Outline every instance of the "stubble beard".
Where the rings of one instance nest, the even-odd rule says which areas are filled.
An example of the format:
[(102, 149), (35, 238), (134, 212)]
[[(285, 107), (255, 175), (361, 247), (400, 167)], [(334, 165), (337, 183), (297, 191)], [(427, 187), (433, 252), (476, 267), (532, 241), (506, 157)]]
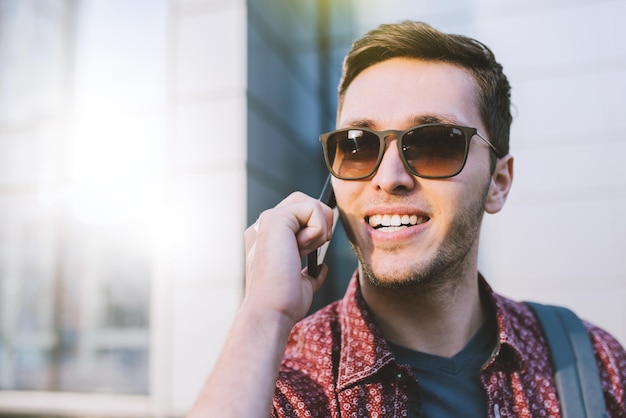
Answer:
[(398, 271), (377, 275), (356, 242), (355, 235), (349, 227), (344, 226), (349, 224), (343, 220), (344, 227), (350, 243), (359, 262), (362, 278), (366, 279), (375, 287), (392, 290), (406, 290), (410, 289), (429, 290), (457, 288), (459, 276), (471, 265), (469, 254), (474, 244), (478, 240), (489, 184), (488, 183), (479, 197), (466, 205), (459, 211), (460, 215), (455, 218), (446, 236), (439, 249), (431, 259), (425, 260), (410, 271)]

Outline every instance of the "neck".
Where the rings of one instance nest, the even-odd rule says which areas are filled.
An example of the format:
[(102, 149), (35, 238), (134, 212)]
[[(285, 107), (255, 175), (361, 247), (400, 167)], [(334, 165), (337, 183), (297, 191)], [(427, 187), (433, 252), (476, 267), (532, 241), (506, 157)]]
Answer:
[(433, 284), (416, 284), (411, 287), (399, 289), (382, 288), (374, 285), (360, 274), (360, 283), (363, 296), (385, 338), (394, 343), (414, 350), (446, 357), (451, 357), (460, 351), (469, 341), (482, 325), (486, 316), (481, 303), (476, 268), (464, 270), (470, 273)]

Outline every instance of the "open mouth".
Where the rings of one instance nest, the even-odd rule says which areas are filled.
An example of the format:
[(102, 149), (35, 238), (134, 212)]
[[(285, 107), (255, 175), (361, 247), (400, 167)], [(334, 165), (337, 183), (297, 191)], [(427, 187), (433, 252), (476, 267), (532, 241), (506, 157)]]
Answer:
[(428, 221), (429, 217), (425, 216), (411, 215), (408, 214), (378, 215), (379, 214), (366, 217), (366, 222), (375, 229), (392, 232), (396, 230), (421, 224)]

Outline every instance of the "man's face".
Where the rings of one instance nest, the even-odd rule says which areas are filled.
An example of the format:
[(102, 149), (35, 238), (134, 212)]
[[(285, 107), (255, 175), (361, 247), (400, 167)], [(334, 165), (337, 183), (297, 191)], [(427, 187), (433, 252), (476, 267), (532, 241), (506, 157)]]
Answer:
[[(363, 274), (373, 282), (386, 286), (401, 287), (418, 282), (429, 282), (443, 275), (454, 275), (476, 263), (479, 230), (484, 210), (486, 193), (490, 183), (490, 150), (484, 142), (477, 138), (472, 139), (467, 162), (462, 172), (454, 177), (446, 179), (421, 179), (408, 172), (400, 159), (395, 138), (389, 138), (383, 159), (376, 173), (366, 180), (348, 181), (333, 178), (333, 185), (346, 231), (359, 260)], [(480, 133), (486, 133), (476, 103), (476, 85), (470, 73), (459, 67), (444, 63), (401, 58), (393, 58), (370, 67), (357, 76), (347, 89), (338, 118), (338, 128), (365, 127), (379, 131), (390, 129), (403, 130), (419, 124), (441, 122), (477, 128)], [(382, 215), (397, 216), (409, 220), (410, 226), (378, 227), (377, 221)]]

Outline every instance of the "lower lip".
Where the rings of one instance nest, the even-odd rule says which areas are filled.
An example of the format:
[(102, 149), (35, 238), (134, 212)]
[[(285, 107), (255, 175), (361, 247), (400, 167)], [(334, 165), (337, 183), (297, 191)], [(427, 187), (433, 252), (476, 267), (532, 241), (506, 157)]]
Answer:
[(368, 229), (369, 234), (372, 240), (376, 242), (396, 242), (409, 239), (418, 234), (422, 233), (428, 225), (430, 221), (427, 221), (420, 224), (409, 227), (403, 228), (396, 231), (390, 232), (384, 232), (376, 229), (370, 226)]

